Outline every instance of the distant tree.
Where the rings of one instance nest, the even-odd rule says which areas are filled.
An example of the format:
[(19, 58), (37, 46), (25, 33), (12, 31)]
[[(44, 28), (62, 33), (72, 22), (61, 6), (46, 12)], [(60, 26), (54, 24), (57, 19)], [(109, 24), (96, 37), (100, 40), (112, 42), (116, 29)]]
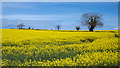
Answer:
[(80, 28), (80, 26), (76, 26), (76, 30), (79, 30)]
[(57, 27), (57, 30), (61, 29), (61, 26), (59, 25), (55, 26)]
[(102, 15), (98, 13), (86, 13), (82, 15), (82, 22), (80, 22), (84, 25), (87, 25), (89, 29), (89, 31), (94, 31), (92, 30), (96, 27), (102, 27), (103, 25), (102, 21), (101, 23), (102, 17)]
[(16, 26), (20, 29), (23, 29), (21, 28), (25, 25), (22, 23), (20, 24), (19, 24)]
[(32, 29), (34, 29), (33, 27)]
[(30, 29), (31, 29), (31, 27), (27, 28)]

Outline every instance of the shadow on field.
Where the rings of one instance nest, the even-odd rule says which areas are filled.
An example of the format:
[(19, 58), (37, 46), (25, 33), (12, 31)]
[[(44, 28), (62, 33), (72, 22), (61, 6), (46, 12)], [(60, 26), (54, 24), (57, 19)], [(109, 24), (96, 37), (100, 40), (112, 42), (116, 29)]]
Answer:
[(91, 43), (96, 39), (98, 38), (87, 38), (85, 39), (79, 39), (75, 41), (62, 40), (60, 41), (40, 41), (39, 39), (37, 40), (23, 40), (19, 42), (14, 42), (6, 41), (2, 43), (2, 46), (14, 46), (19, 47), (27, 45), (51, 45), (49, 46), (54, 45), (58, 45), (59, 46), (66, 45), (79, 44), (87, 43)]

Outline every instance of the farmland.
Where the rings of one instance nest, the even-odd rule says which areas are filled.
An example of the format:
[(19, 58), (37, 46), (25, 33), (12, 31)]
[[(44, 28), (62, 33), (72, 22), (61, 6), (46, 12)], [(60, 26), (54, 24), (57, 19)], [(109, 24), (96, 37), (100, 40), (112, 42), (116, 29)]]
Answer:
[(100, 66), (106, 66), (110, 65), (114, 66), (118, 65), (119, 61), (118, 60), (118, 51), (119, 53), (118, 44), (118, 31), (116, 30), (99, 30), (92, 32), (87, 31), (64, 30), (58, 30), (60, 31), (54, 30), (31, 30), (13, 29), (2, 29), (2, 66), (95, 66), (93, 65)]

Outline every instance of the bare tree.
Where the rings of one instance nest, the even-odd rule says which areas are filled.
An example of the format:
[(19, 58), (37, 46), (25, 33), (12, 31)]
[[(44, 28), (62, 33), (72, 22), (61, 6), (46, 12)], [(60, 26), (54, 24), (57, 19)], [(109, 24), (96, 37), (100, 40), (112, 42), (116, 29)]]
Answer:
[(57, 27), (57, 30), (61, 29), (61, 26), (59, 25), (55, 26)]
[(20, 24), (19, 24), (16, 26), (20, 29), (23, 29), (21, 28), (25, 25), (22, 23)]
[(30, 29), (31, 29), (31, 27), (27, 28)]
[(76, 26), (76, 30), (79, 30), (80, 28), (80, 26)]
[(92, 30), (96, 27), (102, 27), (103, 25), (102, 21), (101, 23), (102, 17), (102, 15), (98, 13), (86, 13), (82, 15), (82, 22), (80, 22), (84, 25), (87, 25), (89, 29), (89, 31), (94, 31)]

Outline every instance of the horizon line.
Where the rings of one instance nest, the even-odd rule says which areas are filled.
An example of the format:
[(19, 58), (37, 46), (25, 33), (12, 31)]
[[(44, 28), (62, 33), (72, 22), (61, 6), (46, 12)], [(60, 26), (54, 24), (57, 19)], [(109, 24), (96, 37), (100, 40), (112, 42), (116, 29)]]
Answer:
[[(23, 29), (23, 30), (51, 30), (51, 29)], [(16, 28), (2, 28), (2, 29), (16, 29)], [(110, 29), (110, 30), (120, 30), (120, 29)], [(109, 30), (109, 29), (104, 29), (104, 30)], [(99, 29), (99, 30), (103, 30), (103, 29)], [(55, 30), (55, 29), (52, 29), (52, 30)], [(89, 30), (89, 29), (86, 29), (86, 30)], [(78, 30), (79, 31), (82, 29)], [(95, 28), (94, 30), (96, 30)], [(63, 30), (63, 29), (60, 29)], [(22, 29), (21, 30), (22, 30)], [(98, 30), (98, 29), (97, 29)]]

